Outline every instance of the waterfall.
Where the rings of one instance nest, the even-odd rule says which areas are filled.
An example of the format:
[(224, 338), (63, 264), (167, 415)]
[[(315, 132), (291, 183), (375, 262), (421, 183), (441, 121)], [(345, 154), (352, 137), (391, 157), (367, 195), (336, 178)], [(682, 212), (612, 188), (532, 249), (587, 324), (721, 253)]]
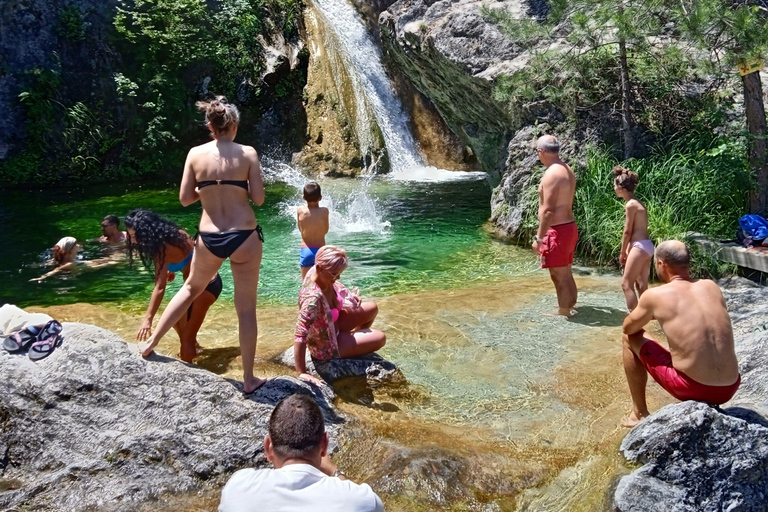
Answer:
[[(358, 137), (361, 143), (361, 150), (366, 153), (366, 141), (371, 140), (370, 125), (362, 116), (366, 105), (372, 110), (379, 128), (382, 134), (390, 161), (392, 171), (397, 172), (423, 166), (424, 164), (408, 125), (408, 117), (395, 93), (383, 66), (381, 53), (373, 41), (360, 17), (348, 0), (312, 0), (317, 11), (323, 18), (324, 25), (332, 30), (339, 47), (338, 52), (342, 57), (348, 74), (351, 80), (358, 112), (361, 117), (357, 123)], [(367, 167), (371, 168), (374, 162), (366, 162)]]

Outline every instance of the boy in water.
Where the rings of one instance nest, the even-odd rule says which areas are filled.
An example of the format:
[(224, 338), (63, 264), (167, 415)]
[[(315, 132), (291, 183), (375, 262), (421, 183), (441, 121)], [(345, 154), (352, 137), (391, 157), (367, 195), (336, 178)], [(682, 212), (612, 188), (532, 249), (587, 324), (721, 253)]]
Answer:
[(329, 229), (329, 212), (327, 208), (318, 206), (322, 198), (320, 185), (313, 181), (305, 185), (303, 191), (303, 198), (307, 202), (307, 206), (300, 206), (297, 211), (298, 226), (302, 237), (302, 244), (299, 255), (299, 260), (303, 280), (309, 269), (315, 264), (315, 255), (320, 248), (325, 245), (325, 236)]

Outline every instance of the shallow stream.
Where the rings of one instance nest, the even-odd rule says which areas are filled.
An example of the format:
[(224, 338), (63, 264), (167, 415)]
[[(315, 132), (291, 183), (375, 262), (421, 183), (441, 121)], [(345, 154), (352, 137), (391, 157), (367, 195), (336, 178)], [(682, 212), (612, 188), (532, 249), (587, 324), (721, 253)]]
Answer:
[[(578, 266), (579, 312), (573, 319), (552, 316), (556, 303), (553, 286), (529, 250), (497, 242), (482, 228), (489, 215), (490, 185), (473, 175), (425, 173), (418, 177), (439, 178), (430, 182), (388, 178), (321, 181), (325, 202), (333, 210), (328, 242), (346, 248), (352, 264), (341, 280), (379, 303), (381, 313), (375, 324), (387, 333), (388, 343), (380, 354), (399, 365), (409, 384), (369, 390), (357, 380), (337, 384), (338, 406), (359, 420), (342, 442), (338, 462), (354, 479), (370, 481), (383, 497), (388, 510), (606, 510), (609, 486), (625, 470), (616, 449), (624, 433), (617, 424), (630, 405), (621, 363), (620, 328), (625, 308), (615, 273)], [(44, 311), (61, 320), (92, 323), (112, 330), (132, 342), (153, 287), (151, 274), (136, 264), (89, 270), (37, 284), (27, 280), (42, 273), (47, 249), (65, 234), (84, 240), (98, 236), (99, 221), (106, 214), (124, 215), (139, 205), (166, 215), (194, 234), (200, 206), (180, 207), (175, 186), (120, 186), (74, 192), (15, 193), (0, 205), (1, 278), (0, 301)], [(297, 259), (300, 240), (294, 218), (302, 177), (284, 166), (270, 166), (265, 206), (255, 209), (266, 238), (259, 288), (258, 374), (281, 375), (287, 371), (269, 360), (291, 346), (300, 276)], [(241, 370), (230, 273), (226, 263), (222, 270), (224, 293), (212, 308), (198, 337), (205, 350), (196, 363), (216, 373), (239, 379)], [(214, 492), (180, 499), (174, 510), (214, 510), (218, 495)], [(178, 339), (168, 334), (158, 351), (177, 355)], [(655, 386), (649, 386), (649, 406), (653, 409), (666, 402)], [(86, 243), (85, 257), (96, 257), (100, 250), (96, 244)], [(168, 288), (166, 302), (179, 287), (178, 281)]]

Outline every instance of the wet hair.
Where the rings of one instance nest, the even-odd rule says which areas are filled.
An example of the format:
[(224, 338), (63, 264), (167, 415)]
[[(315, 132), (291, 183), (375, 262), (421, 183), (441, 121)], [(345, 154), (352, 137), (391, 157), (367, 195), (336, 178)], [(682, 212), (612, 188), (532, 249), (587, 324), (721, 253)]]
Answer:
[(66, 256), (76, 247), (77, 243), (76, 239), (73, 237), (63, 237), (57, 242), (53, 248), (53, 252), (52, 257), (54, 262), (56, 266), (61, 266), (64, 262)]
[(119, 218), (115, 215), (108, 215), (103, 218), (102, 223), (107, 222), (108, 224), (117, 226), (119, 229), (120, 222)]
[(204, 113), (206, 123), (210, 123), (215, 133), (225, 133), (239, 124), (240, 116), (239, 111), (235, 105), (229, 103), (224, 96), (218, 96), (214, 99), (209, 101), (199, 101), (195, 104), (198, 110)]
[(639, 182), (639, 177), (637, 173), (629, 171), (630, 170), (618, 165), (613, 168), (614, 181), (614, 185), (624, 189), (630, 192), (634, 192)]
[(321, 200), (321, 188), (319, 184), (314, 181), (310, 181), (304, 186), (303, 191), (303, 197), (305, 201), (311, 202), (315, 202)]
[(682, 242), (675, 240), (669, 240), (661, 243), (656, 247), (655, 256), (658, 260), (664, 261), (668, 266), (682, 268), (690, 266), (690, 253), (686, 245)]
[(335, 246), (327, 245), (320, 248), (316, 254), (315, 259), (315, 266), (337, 276), (341, 274), (348, 266), (348, 259), (344, 250)]
[(560, 148), (560, 144), (556, 137), (550, 135), (546, 135), (539, 138), (537, 142), (537, 149), (541, 149), (543, 152), (550, 153), (559, 154)]
[(143, 209), (135, 209), (127, 215), (124, 222), (126, 227), (135, 231), (136, 242), (132, 243), (130, 235), (127, 239), (126, 246), (130, 264), (133, 264), (134, 253), (138, 254), (142, 262), (148, 269), (153, 268), (155, 262), (162, 262), (165, 258), (165, 245), (169, 244), (178, 247), (183, 250), (187, 247), (189, 236), (182, 232), (180, 227), (171, 221), (153, 212)]
[(321, 444), (325, 430), (324, 420), (320, 409), (316, 403), (306, 395), (294, 394), (279, 402), (272, 412), (269, 424), (269, 434), (276, 455), (281, 458), (301, 458), (311, 455)]

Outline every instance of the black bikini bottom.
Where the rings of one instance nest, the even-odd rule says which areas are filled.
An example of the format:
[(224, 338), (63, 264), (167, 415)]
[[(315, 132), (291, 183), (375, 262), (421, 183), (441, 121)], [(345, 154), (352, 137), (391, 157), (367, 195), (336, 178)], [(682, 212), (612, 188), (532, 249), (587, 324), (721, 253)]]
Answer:
[(204, 244), (213, 255), (219, 258), (225, 259), (231, 256), (254, 231), (256, 231), (261, 241), (264, 242), (263, 231), (259, 225), (255, 229), (247, 230), (235, 230), (223, 232), (199, 232), (198, 235)]
[[(223, 283), (220, 275), (217, 273), (215, 277), (209, 282), (204, 291), (211, 293), (214, 297), (216, 301), (221, 294), (223, 287)], [(191, 316), (192, 312), (192, 304), (188, 309), (187, 316), (187, 320), (189, 320)]]

